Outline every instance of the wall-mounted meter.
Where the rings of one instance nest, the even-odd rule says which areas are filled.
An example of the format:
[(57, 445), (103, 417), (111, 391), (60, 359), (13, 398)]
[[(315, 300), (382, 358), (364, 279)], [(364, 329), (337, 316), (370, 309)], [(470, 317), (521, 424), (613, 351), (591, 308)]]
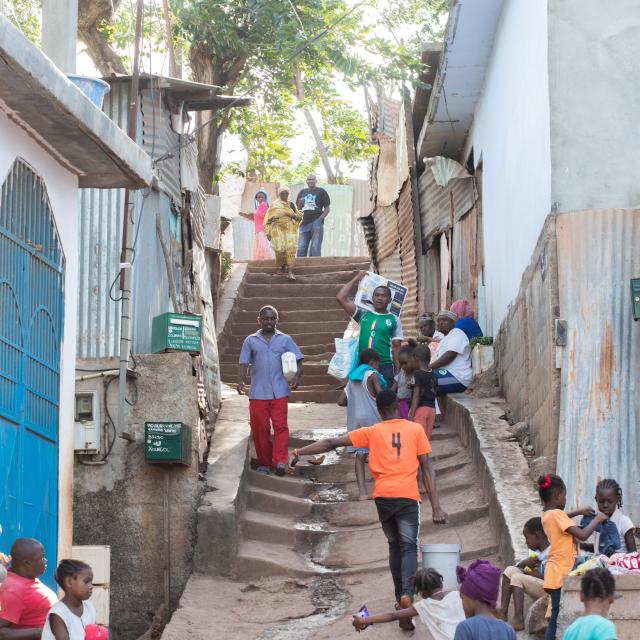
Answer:
[(101, 431), (100, 408), (100, 399), (97, 391), (84, 391), (75, 393), (75, 425), (74, 434), (75, 452), (79, 454), (94, 454), (99, 453), (100, 449)]
[(634, 322), (640, 319), (640, 278), (632, 278), (631, 281), (631, 286), (632, 308)]

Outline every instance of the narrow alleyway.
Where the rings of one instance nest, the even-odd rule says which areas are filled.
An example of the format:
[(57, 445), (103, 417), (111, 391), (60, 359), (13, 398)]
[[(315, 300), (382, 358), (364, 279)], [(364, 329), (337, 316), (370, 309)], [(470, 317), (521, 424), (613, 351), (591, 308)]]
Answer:
[[(236, 579), (232, 580), (194, 574), (164, 636), (165, 640), (209, 638), (215, 624), (216, 636), (228, 639), (327, 639), (352, 635), (351, 616), (365, 602), (371, 611), (380, 612), (393, 608), (392, 584), (387, 565), (387, 543), (379, 524), (373, 501), (358, 502), (352, 457), (338, 452), (328, 455), (323, 465), (315, 467), (301, 460), (294, 477), (265, 476), (249, 469), (244, 492)], [(238, 354), (243, 337), (254, 331), (256, 311), (264, 304), (274, 304), (281, 313), (280, 328), (294, 337), (306, 355), (304, 385), (294, 396), (290, 409), (291, 449), (326, 436), (345, 432), (346, 411), (334, 404), (336, 381), (326, 374), (326, 362), (333, 351), (332, 338), (341, 334), (348, 320), (335, 301), (335, 290), (352, 276), (353, 270), (368, 267), (362, 259), (331, 258), (300, 261), (298, 284), (280, 283), (272, 268), (251, 262), (221, 343), (222, 375), (227, 384), (236, 382)], [(422, 510), (422, 542), (459, 542), (463, 561), (484, 557), (497, 561), (497, 539), (491, 527), (487, 505), (468, 453), (452, 429), (445, 425), (433, 433), (432, 444), (441, 502), (449, 515), (448, 525), (434, 526), (428, 501)], [(366, 632), (372, 638), (407, 637), (395, 624), (373, 627)], [(229, 391), (227, 403), (233, 403), (236, 413), (244, 417), (241, 404), (248, 402)]]
[(232, 385), (237, 383), (238, 358), (244, 338), (258, 329), (256, 318), (258, 310), (267, 303), (275, 306), (280, 315), (278, 328), (293, 337), (305, 356), (304, 373), (301, 387), (292, 396), (293, 402), (334, 402), (340, 393), (335, 390), (338, 385), (337, 381), (327, 374), (327, 364), (334, 352), (334, 337), (341, 337), (349, 320), (337, 302), (335, 296), (340, 286), (353, 277), (354, 271), (369, 268), (369, 258), (330, 257), (297, 259), (295, 270), (297, 281), (291, 284), (277, 273), (272, 261), (253, 261), (249, 263), (230, 318), (227, 322), (220, 344), (221, 371), (223, 381)]

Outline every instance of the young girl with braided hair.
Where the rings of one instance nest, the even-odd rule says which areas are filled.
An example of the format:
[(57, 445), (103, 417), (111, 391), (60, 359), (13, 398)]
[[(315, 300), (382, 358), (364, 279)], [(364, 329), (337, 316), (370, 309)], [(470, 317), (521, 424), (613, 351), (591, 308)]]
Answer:
[[(609, 519), (616, 527), (618, 534), (618, 539), (614, 553), (629, 553), (637, 551), (635, 536), (635, 529), (632, 521), (626, 514), (622, 512), (622, 489), (616, 480), (610, 478), (606, 478), (597, 483), (595, 499), (599, 511), (607, 515)], [(600, 533), (594, 531), (593, 549), (597, 554), (600, 546)]]
[(565, 514), (567, 491), (564, 481), (558, 475), (548, 474), (539, 478), (537, 483), (540, 497), (543, 504), (542, 525), (550, 544), (550, 549), (545, 568), (543, 585), (551, 600), (551, 616), (546, 633), (546, 640), (555, 640), (563, 580), (572, 571), (577, 554), (576, 541), (583, 542), (587, 540), (599, 524), (607, 520), (608, 516), (602, 513), (597, 513), (589, 525), (583, 528), (579, 527), (571, 518), (580, 515), (592, 514), (591, 505)]
[(434, 640), (453, 640), (457, 625), (465, 619), (465, 615), (459, 591), (443, 591), (443, 576), (432, 568), (417, 570), (414, 579), (415, 591), (421, 595), (423, 599), (416, 602), (410, 607), (368, 617), (354, 616), (352, 625), (359, 631), (364, 630), (368, 625), (397, 621), (409, 620), (418, 615)]
[(611, 573), (603, 568), (596, 568), (587, 572), (582, 578), (580, 598), (585, 607), (585, 615), (580, 617), (568, 627), (563, 636), (564, 640), (617, 640), (617, 633), (614, 624), (607, 618), (609, 610), (613, 602), (615, 593), (615, 580)]

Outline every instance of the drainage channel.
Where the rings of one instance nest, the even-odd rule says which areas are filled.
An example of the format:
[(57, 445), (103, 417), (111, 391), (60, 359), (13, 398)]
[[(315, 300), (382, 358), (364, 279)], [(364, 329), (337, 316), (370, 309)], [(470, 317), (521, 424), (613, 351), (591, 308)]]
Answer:
[(311, 598), (316, 610), (311, 615), (300, 618), (295, 618), (269, 629), (260, 635), (256, 640), (303, 640), (311, 638), (313, 634), (345, 615), (349, 599), (348, 595), (339, 584), (336, 578), (328, 576), (319, 576), (313, 580), (312, 587), (313, 593)]

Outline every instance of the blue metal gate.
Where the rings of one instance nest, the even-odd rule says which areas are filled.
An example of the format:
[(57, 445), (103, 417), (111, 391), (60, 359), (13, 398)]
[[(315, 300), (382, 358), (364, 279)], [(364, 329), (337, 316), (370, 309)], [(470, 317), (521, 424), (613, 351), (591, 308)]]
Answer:
[(44, 580), (52, 586), (57, 554), (58, 510), (57, 506), (59, 399), (61, 350), (64, 303), (64, 258), (44, 182), (25, 162), (17, 160), (2, 186), (0, 194), (0, 521), (3, 531), (0, 537), (0, 551), (7, 552), (14, 539), (23, 536), (36, 538), (44, 544), (49, 562)]

